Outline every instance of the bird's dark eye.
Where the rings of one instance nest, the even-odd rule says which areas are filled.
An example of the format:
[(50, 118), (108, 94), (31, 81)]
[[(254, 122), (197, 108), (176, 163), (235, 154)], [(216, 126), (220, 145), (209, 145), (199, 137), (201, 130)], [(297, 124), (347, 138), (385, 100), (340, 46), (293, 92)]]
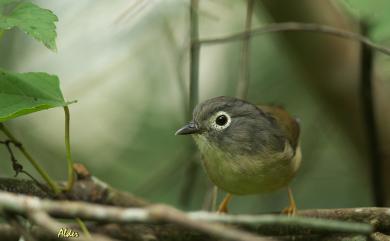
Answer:
[(217, 125), (222, 126), (224, 126), (228, 121), (228, 117), (225, 115), (219, 115), (216, 119), (215, 121)]

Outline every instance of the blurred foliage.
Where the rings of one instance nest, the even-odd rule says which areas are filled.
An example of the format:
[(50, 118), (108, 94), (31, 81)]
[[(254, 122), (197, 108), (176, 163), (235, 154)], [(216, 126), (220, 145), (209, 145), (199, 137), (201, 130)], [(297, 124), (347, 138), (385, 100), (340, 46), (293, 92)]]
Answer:
[[(37, 40), (41, 42), (50, 49), (55, 50), (56, 48), (55, 40), (56, 38), (56, 30), (55, 22), (59, 20), (52, 12), (46, 9), (43, 9), (38, 6), (34, 4), (29, 2), (10, 1), (1, 2), (0, 7), (0, 30), (8, 30), (16, 27), (33, 37)], [(10, 4), (11, 7), (6, 6), (5, 4)]]
[[(29, 71), (36, 69), (57, 73), (62, 80), (62, 88), (69, 98), (78, 99), (79, 103), (71, 107), (72, 118), (71, 135), (75, 161), (86, 164), (93, 174), (116, 187), (133, 192), (155, 202), (165, 202), (183, 207), (179, 202), (179, 196), (186, 178), (186, 167), (193, 158), (187, 154), (188, 146), (193, 144), (189, 137), (179, 137), (172, 135), (186, 120), (185, 115), (188, 93), (188, 2), (179, 0), (159, 1), (121, 1), (109, 2), (101, 0), (81, 3), (75, 0), (65, 1), (54, 1), (40, 0), (38, 4), (52, 10), (59, 16), (58, 31), (58, 54), (46, 53), (40, 45), (32, 42), (18, 32), (12, 32), (3, 36), (0, 52), (0, 66), (19, 71)], [(372, 204), (369, 173), (365, 157), (361, 155), (344, 135), (319, 97), (301, 80), (304, 74), (297, 69), (294, 60), (287, 57), (276, 35), (263, 35), (252, 39), (249, 98), (251, 102), (280, 104), (301, 120), (303, 164), (292, 185), (299, 208), (314, 208), (368, 206)], [(63, 113), (59, 110), (52, 110), (13, 120), (10, 126), (25, 145), (44, 165), (54, 177), (65, 179), (66, 172), (63, 149)], [(220, 95), (234, 95), (239, 74), (241, 42), (201, 47), (200, 66), (200, 100)], [(245, 17), (245, 1), (212, 0), (200, 2), (200, 37), (220, 36), (243, 30)], [(383, 41), (388, 36), (390, 17), (383, 14), (385, 1), (356, 0), (352, 1), (340, 1), (343, 8), (359, 17), (375, 17), (375, 39)], [(233, 213), (242, 212), (260, 212), (279, 210), (287, 205), (287, 195), (284, 189), (275, 193), (260, 196), (234, 197), (230, 209)], [(196, 180), (189, 209), (201, 209), (210, 186), (204, 172), (200, 171)], [(5, 149), (1, 147), (0, 175), (12, 175), (10, 163)], [(264, 24), (267, 19), (264, 12), (263, 18), (253, 22), (254, 27)], [(27, 170), (32, 169), (18, 156)]]
[(343, 4), (350, 13), (357, 19), (362, 19), (366, 20), (370, 23), (371, 31), (371, 38), (377, 41), (382, 40), (387, 40), (390, 36), (390, 16), (388, 13), (388, 9), (390, 9), (390, 2), (386, 0), (377, 0), (373, 1), (359, 0), (340, 0), (336, 2)]

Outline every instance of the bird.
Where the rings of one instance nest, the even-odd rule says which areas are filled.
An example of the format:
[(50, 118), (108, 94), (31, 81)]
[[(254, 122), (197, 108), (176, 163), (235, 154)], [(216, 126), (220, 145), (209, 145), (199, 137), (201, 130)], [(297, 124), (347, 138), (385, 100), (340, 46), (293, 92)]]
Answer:
[(289, 206), (282, 211), (288, 215), (295, 215), (297, 208), (291, 189), (288, 185), (298, 171), (302, 158), (299, 140), (300, 130), (299, 120), (293, 117), (283, 108), (279, 106), (259, 106), (238, 98), (226, 96), (219, 96), (201, 102), (194, 109), (191, 121), (176, 131), (175, 135), (191, 135), (199, 149), (202, 157), (202, 165), (210, 180), (219, 188), (224, 190), (227, 194), (219, 206), (218, 213), (228, 213), (228, 205), (233, 195), (247, 195), (269, 193), (286, 187), (288, 192)]

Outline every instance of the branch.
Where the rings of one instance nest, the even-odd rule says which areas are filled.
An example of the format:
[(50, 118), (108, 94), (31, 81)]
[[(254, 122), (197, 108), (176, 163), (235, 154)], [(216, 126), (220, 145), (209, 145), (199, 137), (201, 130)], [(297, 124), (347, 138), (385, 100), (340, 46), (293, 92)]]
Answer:
[[(336, 233), (334, 232), (369, 234), (374, 230), (370, 224), (373, 219), (366, 219), (360, 220), (368, 224), (319, 219), (318, 211), (326, 214), (328, 210), (324, 210), (302, 211), (297, 214), (306, 216), (310, 213), (318, 218), (302, 217), (290, 217), (282, 215), (222, 215), (214, 213), (202, 212), (192, 212), (185, 214), (171, 207), (162, 205), (152, 205), (145, 208), (124, 208), (85, 203), (81, 202), (40, 200), (39, 198), (13, 194), (4, 192), (0, 192), (0, 205), (7, 211), (19, 214), (24, 214), (29, 211), (43, 211), (54, 217), (61, 218), (73, 218), (78, 217), (84, 220), (95, 221), (121, 223), (132, 223), (136, 222), (149, 223), (155, 223), (164, 222), (175, 223), (189, 228), (230, 239), (234, 234), (227, 232), (225, 227), (215, 223), (231, 224), (240, 225), (253, 231), (256, 230), (265, 231), (271, 228), (271, 233), (281, 235), (280, 230), (285, 229), (295, 230), (294, 234), (302, 232), (306, 234), (327, 233)], [(354, 209), (350, 210), (346, 209), (343, 217), (347, 220), (352, 220), (351, 213), (361, 219), (360, 214), (364, 214), (363, 218), (368, 213), (375, 216), (377, 221), (376, 226), (383, 225), (381, 229), (390, 229), (388, 214), (390, 209), (384, 208), (367, 208), (365, 209)], [(241, 233), (234, 239), (241, 240), (251, 240), (250, 238), (240, 239), (238, 236), (248, 237)], [(224, 232), (219, 234), (221, 227)]]
[(328, 209), (306, 210), (298, 211), (297, 215), (302, 216), (318, 218), (330, 219), (344, 221), (350, 221), (368, 223), (372, 224), (376, 231), (390, 232), (390, 208), (366, 207), (356, 208), (334, 209)]
[[(59, 235), (59, 231), (62, 229), (66, 229), (71, 230), (73, 229), (66, 224), (61, 223), (55, 220), (48, 215), (44, 212), (40, 211), (32, 211), (34, 212), (29, 212), (28, 215), (33, 222), (45, 229), (52, 235), (57, 235), (57, 238), (63, 238)], [(88, 237), (87, 237), (81, 233), (77, 232), (77, 240), (85, 241), (89, 241), (93, 240), (98, 241), (114, 241), (113, 239), (100, 235), (93, 235), (92, 238)]]
[[(246, 99), (247, 98), (249, 82), (250, 78), (250, 43), (250, 35), (248, 34), (244, 39), (242, 48), (241, 53), (241, 61), (240, 76), (238, 81), (237, 90), (237, 97), (242, 99)], [(252, 21), (253, 9), (255, 2), (254, 0), (247, 0), (247, 8), (245, 26), (245, 30), (247, 34), (251, 29), (252, 27)]]
[(280, 32), (312, 32), (332, 35), (338, 37), (352, 40), (357, 41), (387, 55), (390, 55), (390, 49), (381, 45), (375, 43), (368, 38), (356, 33), (336, 28), (331, 26), (313, 23), (286, 22), (282, 23), (274, 23), (263, 26), (262, 27), (254, 28), (250, 31), (246, 31), (233, 34), (221, 37), (200, 39), (199, 41), (195, 41), (194, 44), (199, 45), (224, 43), (232, 41), (242, 40), (250, 36), (254, 36), (263, 34), (267, 33)]
[[(55, 198), (62, 200), (76, 200), (94, 203), (124, 207), (142, 207), (150, 204), (146, 201), (129, 193), (120, 191), (103, 182), (95, 177), (88, 177), (76, 181), (71, 191)], [(0, 190), (15, 193), (30, 195), (42, 198), (50, 198), (50, 196), (40, 188), (36, 186), (35, 182), (31, 180), (4, 178), (0, 178)], [(76, 171), (80, 176), (80, 167), (77, 167)]]
[(186, 227), (213, 235), (230, 240), (253, 241), (263, 241), (271, 239), (264, 239), (250, 233), (232, 228), (228, 230), (223, 225), (200, 222), (193, 219), (181, 212), (173, 208), (162, 205), (154, 205), (144, 209), (140, 208), (123, 208), (78, 202), (64, 201), (57, 201), (43, 200), (36, 197), (32, 197), (23, 195), (18, 195), (5, 192), (0, 192), (0, 205), (3, 210), (17, 214), (36, 213), (42, 217), (42, 213), (46, 213), (54, 217), (61, 218), (80, 218), (84, 220), (107, 222), (129, 223), (140, 222), (154, 223), (159, 222), (171, 222)]
[[(148, 226), (141, 224), (123, 225), (108, 224), (104, 225), (92, 226), (87, 227), (92, 231), (105, 234), (120, 240), (143, 241), (159, 240), (160, 241), (221, 241), (220, 239), (188, 229), (172, 224)], [(355, 234), (344, 234), (322, 235), (309, 235), (279, 236), (273, 238), (277, 240), (290, 241), (305, 241), (309, 240), (326, 241), (330, 240), (335, 241), (355, 240), (357, 241), (366, 240), (366, 236)], [(58, 236), (48, 232), (40, 226), (33, 225), (30, 230), (34, 237), (41, 241), (58, 241)], [(11, 241), (18, 240), (20, 236), (16, 228), (6, 224), (0, 224), (0, 234), (3, 241)], [(388, 236), (378, 232), (371, 235), (374, 241), (383, 241), (387, 239), (380, 239)]]

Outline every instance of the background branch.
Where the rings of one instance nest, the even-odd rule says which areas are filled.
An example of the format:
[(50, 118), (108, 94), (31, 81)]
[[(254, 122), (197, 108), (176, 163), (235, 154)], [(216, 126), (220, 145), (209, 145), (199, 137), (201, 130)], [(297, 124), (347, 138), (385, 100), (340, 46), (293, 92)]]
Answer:
[[(380, 149), (381, 144), (379, 143), (378, 132), (376, 122), (373, 84), (374, 54), (372, 50), (369, 46), (362, 44), (360, 56), (360, 88), (363, 111), (363, 119), (365, 120), (366, 132), (369, 147), (368, 147), (371, 160), (371, 170), (372, 188), (374, 196), (374, 204), (381, 207), (385, 206), (385, 194), (384, 183), (385, 185), (384, 177), (386, 174), (382, 171), (386, 169), (382, 164)], [(363, 35), (369, 35), (369, 26), (363, 22), (361, 24), (361, 30)]]
[(330, 26), (321, 24), (313, 23), (286, 22), (285, 22), (281, 23), (271, 23), (261, 27), (255, 28), (250, 31), (246, 31), (233, 34), (221, 37), (209, 38), (200, 39), (196, 44), (213, 44), (224, 43), (233, 41), (242, 40), (250, 36), (250, 37), (267, 33), (280, 32), (311, 32), (330, 35), (338, 37), (352, 40), (360, 42), (374, 49), (387, 55), (390, 55), (390, 49), (379, 44), (375, 43), (368, 38), (360, 34), (344, 30)]
[[(241, 56), (240, 75), (238, 80), (237, 91), (237, 97), (241, 99), (246, 99), (247, 97), (250, 78), (250, 42), (251, 36), (248, 34), (243, 40), (243, 44), (241, 52)], [(252, 27), (252, 19), (255, 1), (253, 0), (247, 0), (247, 8), (245, 26), (245, 30), (247, 34), (251, 29)]]
[[(190, 51), (189, 74), (189, 106), (187, 110), (186, 117), (188, 121), (192, 119), (192, 112), (199, 100), (199, 74), (200, 48), (199, 44), (192, 44), (193, 42), (197, 42), (199, 37), (199, 0), (191, 0), (190, 11)], [(180, 203), (187, 207), (192, 196), (193, 191), (193, 187), (196, 181), (198, 175), (199, 167), (195, 154), (197, 151), (192, 143), (188, 143), (188, 161), (186, 165), (186, 173), (180, 196)]]

